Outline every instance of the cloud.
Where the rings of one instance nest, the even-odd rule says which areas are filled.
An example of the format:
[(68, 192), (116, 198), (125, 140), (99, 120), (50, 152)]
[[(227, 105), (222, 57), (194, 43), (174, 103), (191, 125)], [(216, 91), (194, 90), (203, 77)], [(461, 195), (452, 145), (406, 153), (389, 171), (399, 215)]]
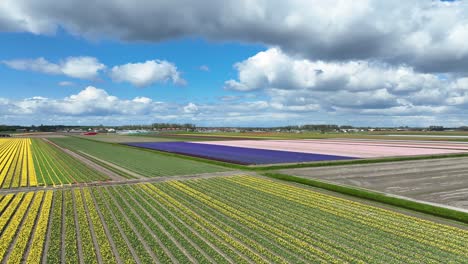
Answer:
[(83, 79), (94, 79), (98, 77), (100, 71), (106, 68), (106, 66), (93, 57), (81, 56), (83, 57), (69, 57), (57, 63), (52, 63), (41, 57), (36, 59), (26, 59), (4, 60), (0, 62), (11, 68), (17, 70), (31, 71), (55, 75), (65, 75), (69, 77)]
[(342, 90), (357, 91), (364, 91), (386, 89), (395, 94), (402, 94), (421, 90), (425, 86), (437, 84), (441, 81), (435, 75), (415, 72), (411, 67), (403, 66), (396, 67), (386, 64), (365, 61), (331, 62), (318, 60), (312, 61), (290, 56), (278, 48), (270, 48), (234, 65), (238, 73), (238, 80), (229, 80), (225, 82), (225, 90), (250, 91), (265, 89), (294, 90), (306, 89), (316, 91), (338, 91)]
[(211, 71), (210, 70), (210, 68), (206, 65), (201, 65), (199, 68), (199, 70), (207, 72)]
[(95, 57), (68, 57), (61, 65), (62, 71), (65, 75), (76, 78), (83, 79), (93, 79), (98, 76), (98, 72), (106, 68), (106, 66), (98, 61)]
[(128, 82), (136, 86), (143, 87), (148, 86), (157, 82), (165, 82), (170, 81), (175, 84), (182, 85), (186, 84), (186, 81), (180, 77), (180, 73), (177, 68), (174, 64), (164, 60), (149, 60), (142, 63), (130, 63), (118, 66), (113, 67), (110, 72), (110, 77), (116, 82)]
[(197, 105), (193, 103), (190, 103), (183, 107), (184, 114), (185, 113), (196, 113), (199, 109)]
[(393, 64), (403, 63), (423, 72), (464, 72), (468, 64), (468, 47), (465, 43), (468, 36), (468, 1), (429, 1), (425, 0), (405, 1), (401, 0), (389, 1), (370, 0), (366, 1), (315, 0), (271, 1), (228, 0), (224, 1), (211, 0), (195, 1), (161, 1), (139, 0), (133, 2), (96, 0), (64, 0), (59, 2), (52, 0), (3, 0), (0, 4), (0, 31), (24, 31), (36, 34), (51, 34), (59, 28), (63, 28), (74, 34), (96, 38), (114, 38), (127, 41), (160, 41), (185, 37), (197, 36), (216, 41), (238, 41), (246, 43), (262, 43), (266, 45), (277, 46), (289, 54), (299, 55), (305, 58), (336, 61), (355, 60), (376, 60)]
[(75, 83), (68, 81), (62, 81), (57, 84), (60, 86), (74, 86), (75, 84)]
[(450, 114), (460, 115), (468, 107), (468, 78), (449, 76), (442, 78), (438, 75), (418, 72), (407, 66), (394, 66), (387, 64), (357, 60), (342, 62), (329, 62), (318, 60), (312, 61), (288, 55), (278, 48), (270, 48), (234, 65), (238, 73), (238, 79), (225, 81), (225, 90), (244, 92), (254, 91), (268, 95), (271, 107), (281, 111), (300, 112), (320, 111), (340, 115), (381, 115), (388, 116), (433, 115)]
[(32, 71), (49, 74), (61, 74), (63, 73), (61, 69), (60, 65), (52, 63), (41, 57), (40, 58), (34, 59), (24, 59), (10, 60), (6, 60), (2, 61), (2, 63), (11, 68), (17, 70), (25, 70)]
[[(350, 124), (368, 126), (415, 125), (425, 126), (437, 124), (449, 126), (460, 126), (464, 124), (468, 107), (468, 87), (464, 84), (467, 80), (459, 80), (459, 83), (451, 82), (453, 91), (448, 98), (454, 102), (434, 105), (419, 105), (408, 103), (383, 105), (385, 107), (375, 107), (371, 104), (373, 99), (366, 94), (358, 95), (354, 93), (348, 94), (337, 94), (337, 96), (348, 96), (348, 100), (337, 100), (341, 102), (346, 101), (346, 105), (341, 104), (334, 109), (325, 108), (321, 101), (330, 99), (329, 97), (317, 98), (307, 96), (307, 92), (295, 90), (282, 90), (272, 95), (270, 99), (251, 101), (223, 101), (207, 103), (199, 102), (191, 102), (184, 104), (173, 102), (159, 102), (147, 97), (120, 98), (102, 89), (91, 86), (85, 88), (79, 92), (63, 98), (50, 98), (39, 96), (22, 99), (14, 99), (0, 98), (0, 123), (25, 125), (38, 124), (96, 125), (149, 124), (153, 122), (167, 122), (190, 123), (206, 126), (271, 126), (318, 123)], [(388, 94), (383, 91), (377, 91), (385, 103)], [(358, 104), (365, 107), (356, 107)]]
[(128, 114), (129, 115), (147, 114), (156, 109), (157, 105), (150, 98), (142, 97), (137, 97), (131, 100), (120, 99), (114, 96), (110, 95), (104, 90), (92, 86), (88, 86), (77, 94), (71, 95), (60, 100), (47, 98), (38, 96), (18, 101), (11, 103), (14, 107), (14, 113), (23, 114), (43, 115), (45, 114), (71, 116), (107, 116)]

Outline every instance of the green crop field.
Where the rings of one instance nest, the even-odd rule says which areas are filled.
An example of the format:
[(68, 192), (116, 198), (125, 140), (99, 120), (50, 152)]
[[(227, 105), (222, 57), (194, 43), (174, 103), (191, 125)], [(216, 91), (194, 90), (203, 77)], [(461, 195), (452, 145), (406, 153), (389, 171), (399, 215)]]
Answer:
[(43, 260), (49, 263), (284, 263), (462, 263), (468, 259), (468, 231), (454, 227), (440, 224), (317, 192), (308, 188), (250, 176), (236, 176), (205, 179), (100, 187), (92, 187), (10, 194), (0, 197), (0, 260), (4, 263), (18, 263), (24, 260), (30, 263), (37, 263)]
[(37, 179), (39, 185), (56, 185), (76, 183), (99, 181), (109, 180), (109, 178), (105, 175), (87, 166), (81, 162), (70, 156), (58, 148), (40, 139), (32, 139), (32, 155), (34, 163), (34, 167), (36, 171)]
[(74, 151), (79, 154), (83, 152), (96, 158), (104, 160), (147, 177), (169, 176), (194, 174), (215, 172), (228, 171), (228, 168), (196, 161), (170, 156), (120, 145), (88, 140), (77, 138), (55, 138), (50, 140), (61, 146)]
[[(357, 139), (395, 140), (415, 140), (438, 141), (444, 141), (467, 142), (468, 140), (466, 137), (468, 133), (459, 131), (455, 132), (415, 131), (385, 131), (363, 132), (342, 133), (332, 132), (327, 132), (323, 133), (310, 131), (312, 132), (303, 132), (299, 133), (287, 132), (222, 132), (210, 133), (194, 132), (174, 133), (174, 135), (180, 138), (192, 138), (200, 140), (218, 137), (218, 140), (223, 138), (228, 139), (232, 138), (243, 139), (245, 138), (262, 140), (267, 139), (334, 139), (338, 138)], [(165, 137), (169, 137), (169, 135), (165, 135)], [(455, 137), (457, 136), (462, 136), (459, 138)]]
[(76, 137), (92, 140), (105, 142), (116, 143), (140, 142), (157, 142), (155, 141), (161, 142), (176, 141), (169, 138), (154, 137), (142, 135), (129, 135), (107, 134), (97, 134), (99, 135), (87, 136), (78, 136)]

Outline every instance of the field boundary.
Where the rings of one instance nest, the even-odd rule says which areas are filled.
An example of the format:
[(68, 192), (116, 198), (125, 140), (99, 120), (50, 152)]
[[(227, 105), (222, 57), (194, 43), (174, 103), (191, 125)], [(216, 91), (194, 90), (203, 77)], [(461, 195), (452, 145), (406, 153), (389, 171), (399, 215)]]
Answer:
[(391, 195), (379, 192), (346, 185), (340, 185), (320, 180), (305, 178), (279, 173), (266, 172), (261, 175), (272, 178), (289, 182), (293, 182), (319, 188), (340, 193), (378, 202), (416, 211), (461, 222), (468, 223), (468, 213), (461, 209), (459, 210), (430, 203), (395, 195)]
[(71, 190), (79, 188), (88, 187), (111, 186), (125, 185), (129, 185), (141, 183), (152, 183), (170, 181), (182, 181), (194, 179), (206, 179), (216, 177), (227, 177), (241, 175), (248, 175), (252, 176), (257, 174), (253, 173), (239, 170), (237, 171), (215, 172), (183, 175), (171, 176), (157, 177), (136, 179), (117, 181), (98, 182), (80, 183), (68, 185), (56, 186), (34, 187), (26, 187), (11, 189), (0, 189), (0, 195), (14, 194), (24, 192), (34, 192), (48, 190)]

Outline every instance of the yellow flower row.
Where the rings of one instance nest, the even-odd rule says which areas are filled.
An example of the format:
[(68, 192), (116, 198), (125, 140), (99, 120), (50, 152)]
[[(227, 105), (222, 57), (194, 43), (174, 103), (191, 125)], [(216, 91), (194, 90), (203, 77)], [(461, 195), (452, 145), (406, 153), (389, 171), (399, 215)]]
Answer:
[[(144, 188), (148, 190), (147, 186), (150, 188), (149, 191), (158, 196), (160, 202), (170, 207), (175, 207), (180, 210), (194, 220), (195, 225), (197, 225), (193, 227), (197, 229), (207, 230), (213, 234), (217, 236), (228, 245), (234, 248), (243, 254), (249, 255), (256, 263), (263, 263), (262, 259), (257, 254), (256, 256), (252, 255), (250, 251), (237, 241), (233, 239), (230, 235), (218, 229), (210, 223), (201, 217), (196, 213), (183, 205), (176, 200), (169, 196), (164, 192), (160, 190), (154, 186), (149, 184), (147, 185), (140, 185)], [(245, 259), (239, 256), (233, 260), (237, 263), (248, 263)]]
[(37, 225), (31, 245), (31, 247), (26, 263), (40, 263), (44, 246), (46, 234), (47, 231), (50, 212), (52, 202), (53, 192), (51, 191), (47, 191), (44, 200)]
[(30, 236), (32, 232), (39, 209), (41, 205), (44, 192), (40, 191), (41, 192), (37, 192), (23, 224), (17, 236), (17, 239), (10, 255), (7, 263), (20, 263), (23, 257), (25, 250), (30, 239)]
[[(340, 257), (344, 259), (347, 256), (342, 255), (337, 251), (325, 244), (317, 241), (313, 244), (305, 241), (305, 236), (299, 238), (283, 231), (282, 229), (275, 225), (267, 224), (226, 204), (218, 201), (179, 182), (170, 182), (169, 184), (199, 200), (203, 202), (209, 206), (238, 221), (253, 229), (258, 229), (260, 228), (278, 236), (277, 241), (283, 245), (287, 245), (291, 244), (296, 246), (300, 251), (312, 253), (314, 257), (313, 261), (322, 261), (330, 263), (341, 263), (337, 256), (341, 255)], [(330, 255), (332, 251), (337, 255)]]
[(0, 139), (0, 185), (4, 188), (13, 187), (11, 188), (31, 186), (37, 186), (37, 178), (32, 157), (31, 144), (31, 139)]
[(0, 233), (2, 229), (3, 230), (6, 224), (10, 219), (10, 218), (13, 214), (15, 212), (16, 208), (20, 202), (21, 202), (24, 195), (24, 193), (20, 193), (16, 195), (13, 200), (5, 210), (2, 214), (0, 218)]
[(4, 211), (3, 210), (9, 202), (14, 196), (14, 194), (9, 194), (4, 197), (3, 198), (0, 203), (0, 211)]
[(25, 195), (24, 199), (19, 206), (15, 213), (12, 217), (7, 227), (4, 231), (1, 238), (0, 243), (0, 259), (4, 259), (3, 258), (7, 251), (11, 242), (13, 239), (22, 220), (24, 215), (27, 210), (32, 199), (35, 193), (31, 192)]
[(98, 245), (99, 245), (99, 249), (102, 259), (104, 263), (115, 263), (116, 261), (109, 242), (109, 239), (106, 234), (100, 218), (97, 211), (91, 196), (89, 189), (84, 189), (85, 202), (88, 208), (89, 214), (96, 236)]
[[(312, 206), (341, 217), (392, 233), (399, 236), (414, 240), (420, 243), (439, 248), (446, 251), (465, 256), (468, 256), (466, 247), (461, 246), (459, 243), (464, 243), (460, 239), (465, 231), (461, 230), (457, 233), (449, 232), (451, 234), (446, 233), (447, 229), (453, 232), (453, 228), (433, 223), (430, 228), (427, 227), (428, 221), (421, 220), (414, 218), (406, 218), (401, 214), (362, 204), (311, 191), (307, 192), (300, 188), (267, 180), (259, 179), (251, 177), (244, 177), (240, 178), (235, 177), (227, 179), (251, 188), (279, 196), (283, 198), (308, 206)], [(415, 228), (412, 221), (414, 221), (425, 224)], [(401, 222), (397, 221), (402, 217), (408, 221), (399, 223)], [(410, 230), (409, 226), (413, 226)]]
[(85, 254), (83, 254), (84, 260), (82, 260), (86, 263), (97, 263), (97, 259), (95, 249), (93, 243), (91, 232), (87, 218), (83, 202), (81, 195), (81, 191), (78, 189), (74, 189), (73, 194), (75, 196), (75, 200), (76, 212), (78, 220), (78, 226), (81, 238), (77, 243), (81, 243), (82, 249)]

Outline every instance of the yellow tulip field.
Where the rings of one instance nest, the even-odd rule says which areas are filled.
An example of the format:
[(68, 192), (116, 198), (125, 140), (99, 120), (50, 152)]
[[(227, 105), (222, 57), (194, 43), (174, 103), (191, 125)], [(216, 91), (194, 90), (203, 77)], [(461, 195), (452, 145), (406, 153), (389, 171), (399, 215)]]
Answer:
[(5, 263), (19, 263), (23, 260), (29, 263), (45, 262), (50, 263), (465, 263), (468, 258), (468, 230), (433, 222), (318, 192), (309, 188), (251, 176), (228, 176), (211, 178), (111, 186), (88, 187), (10, 194), (0, 197), (0, 262)]
[(33, 186), (37, 186), (37, 179), (34, 164), (32, 158), (32, 153), (31, 149), (32, 141), (29, 139), (0, 139), (0, 186), (3, 188), (9, 188)]

